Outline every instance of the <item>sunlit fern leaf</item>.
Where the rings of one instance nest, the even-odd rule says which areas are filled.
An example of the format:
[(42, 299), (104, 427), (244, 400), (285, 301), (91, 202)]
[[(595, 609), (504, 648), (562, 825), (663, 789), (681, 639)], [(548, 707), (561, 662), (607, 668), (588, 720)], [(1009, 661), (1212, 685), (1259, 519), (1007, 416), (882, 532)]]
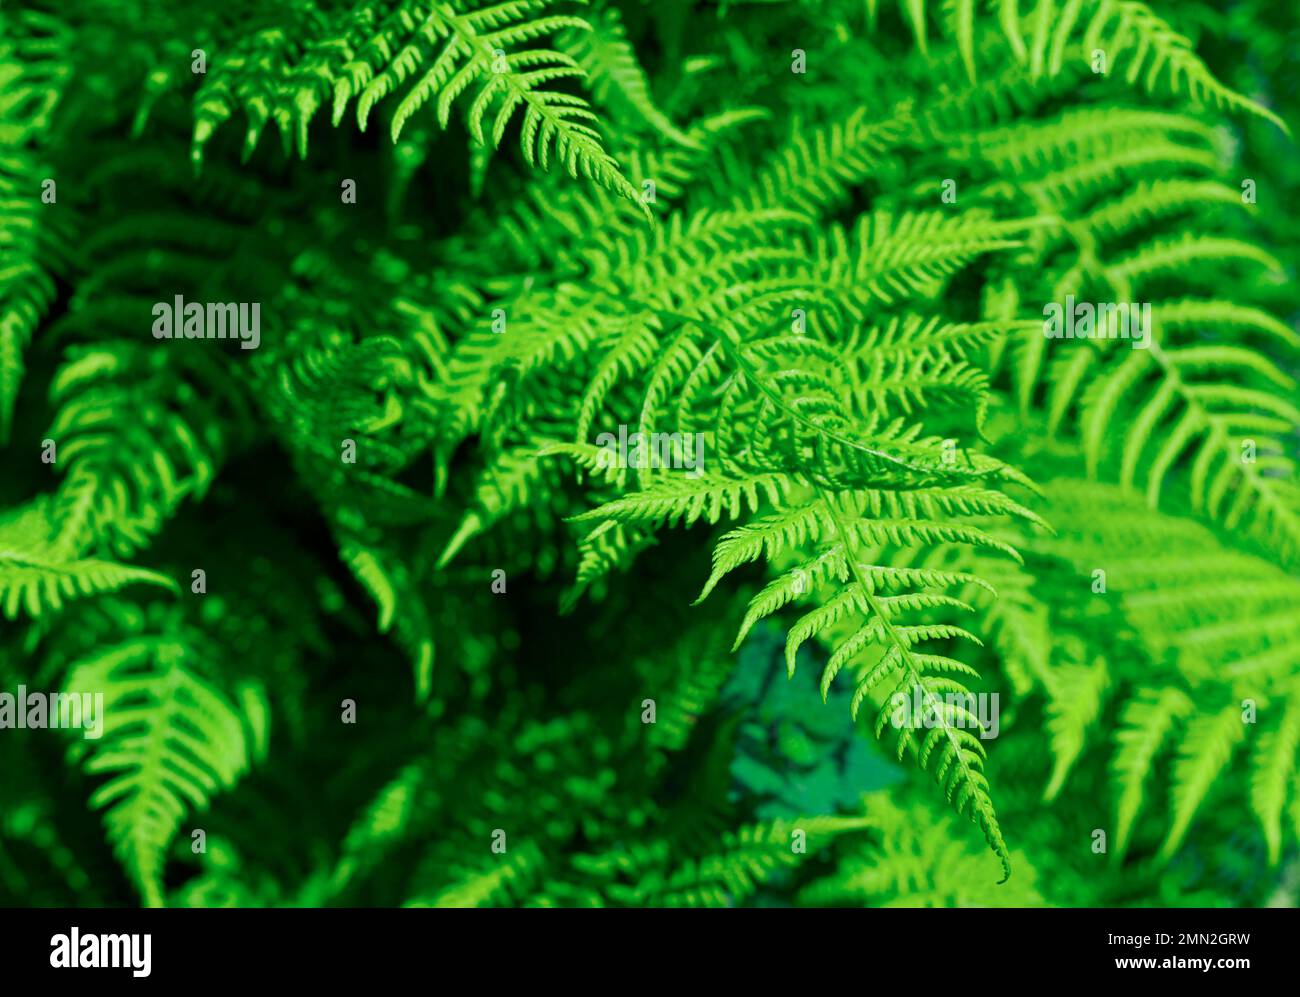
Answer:
[[(546, 169), (552, 152), (573, 177), (582, 174), (638, 203), (637, 195), (603, 145), (593, 124), (598, 120), (581, 98), (542, 87), (555, 81), (585, 76), (571, 56), (554, 50), (537, 49), (509, 52), (511, 48), (560, 30), (587, 27), (586, 22), (570, 16), (552, 15), (529, 20), (521, 18), (547, 6), (547, 0), (512, 0), (487, 8), (459, 14), (446, 4), (435, 5), (419, 33), (431, 42), (446, 38), (446, 46), (398, 105), (390, 128), (395, 142), (406, 120), (436, 96), (438, 122), (446, 128), (452, 102), (473, 85), (480, 87), (469, 110), (468, 125), (477, 141), (488, 142), (483, 121), (491, 109), (495, 114), (489, 142), (498, 147), (515, 112), (522, 109), (521, 142), (526, 161)], [(405, 77), (408, 69), (400, 61), (368, 83), (358, 103), (358, 121), (363, 129), (371, 105)]]
[(0, 517), (0, 605), (6, 618), (14, 620), (21, 610), (33, 618), (50, 615), (61, 609), (65, 601), (113, 591), (129, 585), (145, 583), (180, 591), (173, 580), (157, 572), (124, 564), (90, 558), (66, 559), (53, 545), (56, 529), (50, 518), (48, 501), (42, 500)]
[(1102, 239), (1114, 239), (1173, 215), (1204, 211), (1207, 204), (1216, 203), (1244, 209), (1241, 192), (1216, 180), (1174, 177), (1140, 181), (1131, 192), (1105, 202), (1082, 219), (1082, 224)]
[(1159, 852), (1160, 857), (1167, 859), (1176, 852), (1190, 826), (1197, 811), (1226, 767), (1239, 742), (1244, 738), (1247, 729), (1240, 704), (1230, 704), (1215, 713), (1198, 715), (1190, 720), (1179, 747), (1179, 753), (1174, 763), (1172, 787), (1173, 818), (1171, 826)]
[[(998, 650), (1003, 670), (1018, 695), (1025, 695), (1037, 685), (1045, 683), (1052, 651), (1052, 622), (1049, 606), (1035, 596), (1039, 586), (1038, 577), (1023, 564), (982, 550), (968, 551), (957, 562), (957, 566), (966, 565), (968, 555), (974, 554), (975, 564), (971, 565), (979, 580), (994, 589), (994, 597), (983, 599), (983, 629), (988, 635), (990, 644)], [(971, 597), (979, 609), (980, 595), (974, 592)]]
[[(1138, 814), (1151, 793), (1148, 788), (1166, 754), (1173, 752), (1169, 783), (1174, 818), (1159, 855), (1169, 859), (1181, 845), (1218, 778), (1243, 741), (1252, 737), (1250, 805), (1273, 842), (1289, 788), (1281, 774), (1293, 768), (1296, 747), (1292, 703), (1298, 683), (1300, 585), (1292, 575), (1255, 552), (1234, 550), (1197, 521), (1147, 509), (1118, 488), (1096, 483), (1059, 481), (1049, 491), (1049, 503), (1063, 527), (1058, 537), (1036, 540), (1039, 548), (1071, 563), (1081, 586), (1103, 565), (1106, 590), (1091, 597), (1110, 601), (1129, 623), (1136, 643), (1156, 665), (1134, 670), (1112, 661), (1110, 679), (1134, 684), (1117, 692), (1122, 700), (1112, 770), (1118, 798), (1116, 846), (1121, 857), (1129, 844)], [(1258, 737), (1247, 707), (1260, 712)], [(1146, 552), (1154, 549), (1169, 552), (1154, 561)]]
[(945, 4), (951, 24), (951, 32), (956, 40), (957, 46), (969, 78), (973, 83), (977, 77), (975, 58), (974, 16), (976, 0), (945, 0)]
[[(1047, 119), (1035, 117), (982, 127), (966, 127), (951, 137), (960, 149), (987, 161), (995, 169), (990, 191), (1009, 191), (1020, 186), (1042, 193), (1083, 194), (1122, 183), (1121, 170), (1145, 163), (1179, 159), (1211, 171), (1216, 168), (1214, 130), (1206, 121), (1189, 113), (1120, 105), (1101, 110), (1091, 107), (1070, 107)], [(1116, 192), (1132, 212), (1142, 211), (1159, 200), (1137, 201), (1128, 190)], [(1114, 213), (1119, 211), (1109, 200), (1096, 208)], [(1147, 178), (1150, 193), (1158, 182)]]
[(609, 529), (599, 527), (584, 536), (578, 543), (579, 562), (573, 584), (561, 597), (560, 610), (566, 613), (573, 610), (582, 596), (611, 572), (617, 570), (626, 570), (639, 552), (655, 543), (653, 531), (627, 527), (620, 524), (609, 524)]
[(272, 373), (279, 396), (276, 404), (282, 409), (298, 450), (315, 454), (319, 462), (338, 463), (341, 441), (363, 437), (357, 447), (356, 459), (362, 466), (382, 468), (400, 466), (406, 458), (403, 445), (388, 438), (383, 431), (402, 422), (401, 389), (411, 381), (410, 364), (403, 344), (387, 336), (374, 336), (358, 342), (338, 342), (318, 348), (306, 348)]
[(841, 119), (814, 128), (800, 123), (793, 127), (787, 141), (771, 155), (752, 183), (744, 186), (734, 197), (735, 202), (755, 208), (788, 205), (811, 214), (821, 213), (847, 199), (849, 190), (866, 179), (905, 134), (908, 119), (877, 118), (869, 109), (858, 107)]
[(33, 619), (57, 612), (67, 600), (113, 591), (128, 585), (146, 583), (178, 589), (174, 581), (155, 572), (107, 561), (85, 559), (69, 562), (52, 562), (15, 556), (0, 550), (0, 591), (5, 617), (11, 620), (16, 618), (21, 607)]
[(1048, 683), (1047, 725), (1054, 758), (1052, 773), (1043, 793), (1044, 801), (1051, 801), (1059, 794), (1072, 768), (1085, 751), (1087, 730), (1100, 719), (1110, 679), (1103, 659), (1089, 662), (1068, 661), (1055, 664), (1050, 670), (1045, 670), (1043, 677)]
[(1095, 8), (1081, 45), (1085, 54), (1100, 48), (1106, 51), (1111, 64), (1123, 69), (1127, 81), (1132, 84), (1140, 79), (1147, 90), (1155, 90), (1163, 74), (1168, 88), (1176, 93), (1183, 93), (1197, 101), (1207, 100), (1222, 108), (1256, 114), (1272, 122), (1284, 131), (1288, 131), (1286, 124), (1274, 112), (1239, 94), (1219, 82), (1195, 53), (1189, 40), (1175, 31), (1145, 3), (1128, 0), (1102, 0), (1086, 5)]
[[(1090, 472), (1097, 474), (1108, 465), (1124, 487), (1141, 487), (1150, 506), (1158, 505), (1168, 479), (1185, 462), (1191, 462), (1190, 496), (1194, 507), (1231, 528), (1243, 526), (1274, 544), (1284, 559), (1300, 557), (1300, 489), (1295, 462), (1287, 456), (1286, 436), (1300, 421), (1300, 409), (1290, 399), (1296, 381), (1265, 353), (1250, 346), (1208, 341), (1203, 337), (1187, 344), (1153, 341), (1147, 350), (1134, 350), (1114, 359), (1084, 392), (1081, 431)], [(1161, 328), (1167, 335), (1188, 322), (1175, 305), (1173, 322)], [(1112, 431), (1121, 418), (1128, 424), (1123, 434)], [(1273, 333), (1270, 323), (1259, 327)]]
[(387, 576), (373, 552), (358, 545), (347, 545), (341, 550), (341, 554), (358, 579), (365, 587), (377, 603), (379, 614), (377, 625), (380, 633), (386, 632), (389, 628), (396, 612), (397, 596), (391, 581)]
[(1177, 237), (1155, 239), (1130, 251), (1112, 262), (1108, 268), (1110, 276), (1120, 287), (1129, 288), (1192, 269), (1203, 263), (1226, 263), (1281, 274), (1282, 266), (1272, 253), (1256, 244), (1239, 239), (1188, 232)]
[[(717, 341), (736, 372), (724, 383), (715, 423), (715, 448), (726, 454), (737, 453), (753, 465), (803, 475), (807, 480), (834, 488), (855, 487), (876, 488), (885, 483), (904, 481), (916, 489), (941, 482), (977, 481), (1026, 481), (1016, 470), (991, 457), (923, 435), (923, 425), (909, 422), (904, 414), (882, 410), (880, 393), (855, 392), (854, 378), (838, 350), (809, 336), (775, 336), (735, 345), (726, 334)], [(974, 385), (977, 411), (983, 394), (981, 385)]]
[(1289, 792), (1288, 781), (1295, 771), (1300, 750), (1300, 704), (1294, 699), (1282, 705), (1277, 723), (1260, 732), (1252, 757), (1252, 766), (1250, 791), (1252, 808), (1260, 819), (1267, 843), (1270, 863), (1276, 865), (1280, 861), (1283, 841), (1282, 818)]
[(666, 765), (672, 755), (687, 749), (692, 736), (710, 710), (716, 707), (727, 683), (737, 667), (737, 660), (728, 653), (729, 626), (725, 623), (710, 623), (695, 626), (670, 649), (655, 649), (638, 662), (638, 669), (648, 681), (665, 682), (670, 690), (657, 699), (653, 734), (657, 763)]
[(741, 904), (778, 871), (803, 861), (807, 849), (824, 847), (839, 836), (859, 831), (867, 826), (867, 821), (859, 817), (810, 817), (802, 819), (795, 818), (742, 828), (726, 837), (717, 853), (691, 861), (669, 874), (662, 886), (648, 900), (658, 906), (729, 907)]
[(339, 555), (378, 606), (377, 629), (382, 634), (393, 630), (397, 641), (412, 661), (416, 700), (424, 702), (430, 691), (435, 654), (433, 626), (410, 567), (391, 551), (382, 547), (377, 539), (367, 542), (356, 531), (344, 526), (338, 532)]
[[(1092, 63), (1095, 52), (1104, 52), (1106, 73), (1122, 74), (1128, 85), (1140, 85), (1149, 92), (1170, 92), (1225, 109), (1259, 115), (1287, 132), (1287, 126), (1276, 113), (1219, 82), (1194, 50), (1189, 39), (1176, 31), (1147, 4), (1133, 0), (1038, 0), (1022, 19), (1019, 0), (997, 0), (998, 20), (1013, 58), (1027, 64), (1032, 79), (1058, 76), (1069, 63)], [(969, 80), (976, 82), (975, 36), (976, 28), (975, 0), (943, 0), (946, 33), (953, 37)], [(929, 8), (925, 0), (899, 0), (903, 15), (923, 56), (930, 50), (927, 19)]]
[(250, 730), (251, 717), (195, 673), (191, 661), (197, 650), (185, 638), (164, 634), (147, 634), (128, 637), (116, 645), (102, 648), (72, 665), (63, 690), (71, 694), (103, 694), (102, 730), (97, 738), (75, 740), (72, 751), (89, 775), (111, 777), (94, 791), (89, 802), (94, 809), (106, 809), (105, 825), (110, 842), (147, 906), (163, 904), (163, 877), (167, 848), (188, 814), (204, 811), (215, 795), (234, 786), (253, 764), (255, 743), (265, 736)]
[(758, 509), (763, 501), (778, 503), (789, 482), (780, 474), (756, 474), (748, 477), (732, 478), (710, 475), (669, 477), (662, 476), (643, 491), (635, 492), (577, 516), (575, 522), (599, 522), (607, 520), (628, 524), (665, 525), (691, 525), (701, 519), (714, 524), (725, 515), (735, 518)]
[(56, 297), (55, 277), (66, 268), (68, 254), (67, 205), (46, 197), (57, 192), (50, 165), (41, 163), (43, 145), (69, 69), (53, 55), (54, 46), (37, 44), (31, 34), (53, 30), (56, 41), (63, 29), (37, 10), (0, 15), (0, 148), (0, 265), (0, 443), (8, 442), (18, 393), (25, 370), (23, 355), (33, 333)]
[(308, 7), (298, 31), (307, 38), (305, 45), (283, 29), (265, 29), (242, 39), (220, 58), (196, 97), (192, 155), (197, 166), (216, 128), (242, 106), (250, 117), (244, 156), (251, 155), (266, 120), (277, 121), (287, 152), (294, 141), (305, 158), (309, 124), (331, 92), (335, 127), (355, 97), (358, 126), (364, 130), (374, 107), (405, 86), (392, 117), (390, 133), (395, 144), (408, 120), (426, 105), (433, 102), (440, 127), (448, 127), (452, 105), (473, 90), (466, 121), (476, 142), (498, 148), (511, 121), (522, 109), (521, 144), (527, 162), (545, 169), (553, 156), (573, 177), (583, 175), (639, 205), (638, 196), (605, 148), (586, 100), (550, 86), (586, 76), (574, 59), (563, 51), (527, 47), (544, 37), (572, 30), (589, 30), (588, 23), (574, 16), (544, 13), (555, 0), (512, 0), (474, 9), (465, 3), (404, 1), (393, 6), (373, 3), (337, 12)]
[(799, 903), (813, 906), (922, 907), (1048, 907), (1037, 881), (1042, 878), (1019, 851), (1015, 853), (1017, 876), (1007, 884), (998, 882), (998, 866), (989, 854), (970, 847), (953, 819), (927, 803), (903, 801), (901, 791), (869, 793), (862, 798), (867, 833), (856, 835), (850, 845), (840, 848), (833, 874), (822, 875), (799, 892)]
[(525, 841), (504, 854), (478, 866), (454, 871), (455, 880), (427, 898), (411, 898), (404, 903), (405, 907), (433, 907), (466, 908), (488, 907), (511, 901), (526, 901), (545, 865), (545, 856), (534, 843)]
[(586, 73), (593, 95), (598, 103), (619, 112), (624, 120), (635, 115), (663, 136), (680, 145), (699, 149), (700, 143), (688, 133), (682, 131), (655, 103), (649, 81), (634, 49), (627, 38), (621, 15), (615, 6), (599, 11), (587, 30), (570, 31), (561, 36), (561, 44)]
[(942, 281), (980, 255), (1021, 245), (1018, 239), (1034, 222), (996, 220), (979, 213), (950, 214), (939, 212), (919, 212), (900, 215), (879, 211), (861, 217), (851, 235), (834, 228), (829, 242), (816, 244), (814, 251), (820, 259), (826, 259), (825, 280), (828, 286), (844, 293), (850, 302), (877, 301), (887, 305), (936, 291)]
[(736, 643), (757, 621), (820, 586), (834, 594), (797, 621), (789, 633), (786, 649), (787, 667), (793, 672), (799, 645), (825, 631), (838, 635), (829, 641), (832, 651), (822, 679), (823, 696), (838, 673), (863, 655), (852, 705), (854, 716), (873, 689), (885, 693), (875, 727), (877, 738), (896, 717), (898, 702), (918, 700), (933, 723), (919, 742), (914, 733), (922, 722), (895, 724), (899, 758), (913, 747), (923, 770), (930, 766), (956, 812), (970, 815), (1006, 867), (1008, 856), (982, 770), (984, 748), (970, 730), (982, 728), (980, 722), (951, 698), (966, 691), (952, 676), (977, 675), (971, 667), (940, 654), (926, 653), (919, 647), (929, 641), (974, 636), (950, 624), (905, 621), (905, 615), (941, 608), (970, 609), (962, 601), (944, 593), (943, 589), (975, 581), (973, 576), (928, 569), (912, 571), (858, 562), (859, 549), (885, 542), (926, 545), (955, 540), (1010, 549), (977, 530), (905, 519), (894, 524), (866, 516), (873, 502), (869, 493), (865, 499), (815, 497), (816, 509), (772, 517), (757, 530), (732, 532), (715, 558), (714, 577), (706, 587), (705, 595), (725, 571), (801, 537), (820, 540), (817, 553), (769, 584), (751, 603)]
[(1192, 703), (1183, 692), (1171, 687), (1162, 690), (1154, 688), (1141, 690), (1124, 708), (1115, 737), (1118, 746), (1113, 759), (1113, 770), (1120, 787), (1116, 819), (1115, 854), (1117, 858), (1122, 857), (1129, 842), (1136, 819), (1146, 795), (1145, 783), (1172, 727), (1192, 709)]
[(383, 787), (352, 824), (345, 835), (340, 856), (331, 876), (330, 889), (335, 895), (343, 890), (352, 880), (368, 871), (384, 854), (388, 845), (401, 841), (418, 803), (418, 797), (427, 787), (428, 774), (423, 766), (413, 763), (406, 766)]
[[(52, 383), (51, 393), (59, 408), (48, 433), (58, 446), (56, 466), (65, 476), (53, 513), (60, 527), (53, 546), (65, 557), (74, 557), (99, 541), (125, 554), (142, 547), (186, 497), (201, 497), (210, 483), (228, 437), (219, 414), (221, 396), (215, 382), (209, 399), (190, 401), (181, 415), (181, 400), (191, 389), (177, 369), (159, 367), (143, 342), (109, 341), (95, 347), (73, 349)], [(200, 355), (193, 356), (199, 381), (215, 372)]]
[[(435, 565), (440, 569), (449, 564), (469, 542), (516, 509), (526, 507), (534, 495), (549, 492), (560, 470), (550, 462), (540, 460), (539, 456), (553, 452), (555, 444), (544, 444), (539, 450), (528, 448), (505, 449), (494, 455), (494, 460), (483, 469), (474, 482), (472, 498), (452, 535), (447, 541)], [(601, 451), (591, 455), (592, 467), (598, 466)]]

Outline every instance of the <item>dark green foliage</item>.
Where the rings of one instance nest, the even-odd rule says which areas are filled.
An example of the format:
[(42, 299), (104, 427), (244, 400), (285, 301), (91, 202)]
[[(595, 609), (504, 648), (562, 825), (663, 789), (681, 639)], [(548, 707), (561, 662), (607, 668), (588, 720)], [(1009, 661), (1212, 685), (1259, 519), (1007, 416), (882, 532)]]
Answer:
[[(102, 694), (101, 736), (0, 724), (0, 898), (9, 903), (200, 905), (1246, 905), (1291, 902), (1300, 850), (1300, 305), (1290, 207), (1300, 193), (1288, 127), (1298, 121), (1295, 12), (1253, 0), (1210, 6), (1102, 0), (683, 2), (676, 0), (294, 0), (288, 3), (21, 0), (0, 10), (0, 690)], [(1150, 305), (1150, 341), (1045, 336), (1049, 306), (1068, 300)], [(258, 304), (258, 342), (158, 336), (157, 311), (182, 302)]]

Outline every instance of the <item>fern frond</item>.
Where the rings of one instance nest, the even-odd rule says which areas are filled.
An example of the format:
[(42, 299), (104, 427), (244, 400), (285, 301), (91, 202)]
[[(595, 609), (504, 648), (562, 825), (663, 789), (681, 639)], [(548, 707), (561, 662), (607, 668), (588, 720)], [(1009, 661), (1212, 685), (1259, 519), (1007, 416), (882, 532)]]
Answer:
[(608, 7), (598, 13), (586, 30), (568, 32), (560, 38), (562, 45), (587, 75), (595, 100), (601, 105), (618, 108), (625, 119), (634, 115), (660, 134), (681, 146), (698, 149), (701, 145), (691, 134), (681, 131), (655, 103), (649, 82), (634, 49), (627, 39), (622, 17), (616, 7)]
[[(1289, 133), (1286, 125), (1277, 114), (1219, 82), (1196, 54), (1189, 40), (1177, 32), (1146, 3), (1130, 0), (1040, 0), (1022, 24), (1018, 0), (998, 0), (998, 17), (1006, 42), (1016, 60), (1027, 63), (1031, 78), (1058, 76), (1068, 64), (1091, 62), (1094, 52), (1104, 52), (1109, 73), (1121, 68), (1128, 85), (1141, 85), (1148, 93), (1163, 90), (1228, 110), (1245, 112), (1262, 117)], [(945, 0), (945, 28), (954, 39), (970, 82), (976, 83), (975, 34), (975, 0)], [(900, 0), (900, 5), (922, 55), (929, 53), (926, 0)]]
[(173, 580), (156, 572), (108, 561), (89, 559), (61, 562), (25, 557), (0, 549), (0, 591), (5, 617), (11, 621), (17, 618), (20, 608), (34, 619), (57, 612), (62, 608), (64, 601), (117, 590), (129, 585), (144, 583), (158, 585), (180, 591)]
[(530, 47), (543, 37), (591, 27), (579, 17), (545, 13), (554, 0), (511, 0), (471, 10), (460, 3), (404, 1), (395, 5), (363, 4), (349, 11), (312, 11), (300, 27), (308, 42), (291, 41), (286, 31), (258, 31), (230, 47), (196, 96), (192, 156), (197, 167), (215, 130), (241, 106), (249, 113), (244, 153), (251, 156), (265, 122), (274, 119), (282, 132), (286, 154), (295, 140), (300, 155), (306, 157), (308, 125), (331, 93), (333, 122), (336, 127), (354, 98), (359, 129), (365, 130), (372, 110), (389, 95), (406, 88), (392, 115), (390, 134), (395, 145), (408, 121), (430, 103), (441, 128), (449, 126), (452, 106), (470, 91), (475, 92), (465, 118), (477, 146), (499, 147), (515, 113), (522, 110), (521, 145), (527, 163), (546, 169), (552, 156), (575, 178), (581, 174), (639, 205), (637, 194), (605, 148), (586, 101), (551, 85), (586, 75), (572, 56), (558, 50)]
[(1172, 800), (1173, 804), (1173, 823), (1158, 854), (1163, 858), (1169, 858), (1181, 843), (1198, 809), (1227, 764), (1238, 742), (1244, 738), (1246, 729), (1240, 706), (1234, 703), (1216, 713), (1198, 716), (1190, 721), (1173, 768)]
[(814, 881), (799, 893), (800, 902), (820, 906), (923, 907), (1038, 907), (1049, 906), (1036, 884), (1036, 876), (1023, 855), (1016, 854), (1018, 875), (1011, 883), (998, 883), (997, 866), (987, 853), (972, 849), (961, 837), (953, 819), (925, 805), (899, 801), (897, 793), (877, 792), (863, 797), (869, 834), (858, 836), (852, 846), (840, 850), (835, 873)]
[(1109, 58), (1125, 68), (1125, 78), (1130, 85), (1140, 80), (1147, 91), (1155, 90), (1163, 74), (1171, 91), (1185, 94), (1195, 101), (1208, 101), (1221, 108), (1247, 112), (1265, 118), (1289, 134), (1288, 126), (1274, 112), (1232, 90), (1215, 79), (1203, 62), (1195, 53), (1189, 40), (1175, 31), (1146, 4), (1135, 0), (1101, 0), (1087, 27), (1083, 43), (1085, 53), (1100, 47), (1106, 51)]
[(1192, 703), (1182, 691), (1171, 687), (1162, 690), (1150, 689), (1140, 691), (1125, 707), (1116, 736), (1118, 747), (1113, 759), (1113, 768), (1121, 788), (1116, 817), (1115, 856), (1122, 856), (1129, 842), (1133, 826), (1145, 796), (1144, 783), (1174, 724), (1192, 710)]
[(1051, 740), (1054, 762), (1052, 774), (1042, 796), (1046, 802), (1054, 799), (1060, 792), (1071, 769), (1082, 754), (1086, 743), (1085, 731), (1100, 718), (1110, 677), (1103, 662), (1059, 665), (1043, 675), (1050, 682), (1048, 706), (1048, 730)]
[(689, 526), (701, 519), (714, 524), (725, 514), (736, 519), (746, 510), (757, 511), (763, 501), (778, 505), (792, 484), (784, 475), (767, 473), (738, 478), (728, 478), (706, 474), (693, 478), (683, 475), (670, 478), (665, 476), (644, 489), (573, 517), (577, 523), (607, 520), (628, 524)]
[(8, 441), (19, 390), (25, 369), (23, 355), (34, 331), (53, 303), (56, 294), (55, 277), (65, 270), (70, 255), (66, 206), (44, 198), (57, 190), (50, 166), (39, 161), (69, 68), (52, 54), (57, 47), (35, 44), (27, 34), (40, 14), (31, 11), (29, 15), (0, 16), (0, 138), (5, 152), (0, 157), (0, 311), (0, 445)]
[(1289, 791), (1288, 780), (1295, 770), (1297, 753), (1300, 749), (1300, 709), (1294, 700), (1285, 705), (1277, 725), (1259, 735), (1257, 745), (1253, 753), (1250, 791), (1252, 808), (1260, 819), (1267, 843), (1270, 864), (1276, 865), (1280, 860), (1282, 849), (1282, 817)]
[[(582, 19), (555, 15), (521, 21), (522, 16), (547, 6), (540, 0), (513, 0), (461, 15), (443, 3), (434, 7), (419, 33), (430, 42), (448, 39), (440, 55), (400, 102), (392, 119), (391, 136), (396, 143), (405, 122), (435, 96), (439, 123), (446, 128), (453, 100), (474, 84), (480, 87), (467, 116), (469, 131), (478, 142), (499, 146), (513, 114), (522, 108), (521, 143), (527, 163), (546, 169), (552, 152), (574, 178), (581, 174), (639, 204), (637, 193), (602, 146), (598, 132), (591, 126), (597, 120), (583, 99), (542, 87), (555, 81), (585, 75), (573, 58), (558, 51), (539, 49), (507, 52), (511, 48), (563, 29), (590, 28)], [(363, 130), (372, 104), (405, 77), (405, 66), (400, 60), (368, 83), (358, 102), (358, 121)], [(495, 105), (490, 141), (484, 130), (484, 118)]]
[(214, 795), (235, 785), (254, 761), (253, 744), (264, 736), (248, 726), (252, 718), (195, 673), (193, 646), (168, 635), (136, 635), (72, 664), (64, 691), (76, 695), (103, 692), (102, 732), (98, 739), (75, 743), (73, 750), (90, 776), (109, 775), (89, 799), (93, 809), (106, 809), (105, 824), (110, 841), (146, 904), (160, 907), (166, 850), (187, 814), (204, 811)]
[(839, 836), (858, 831), (869, 825), (863, 818), (835, 817), (792, 818), (743, 828), (727, 836), (717, 854), (695, 860), (672, 872), (652, 898), (653, 902), (669, 907), (686, 906), (730, 907), (742, 903), (779, 870), (800, 862), (806, 847), (822, 847)]

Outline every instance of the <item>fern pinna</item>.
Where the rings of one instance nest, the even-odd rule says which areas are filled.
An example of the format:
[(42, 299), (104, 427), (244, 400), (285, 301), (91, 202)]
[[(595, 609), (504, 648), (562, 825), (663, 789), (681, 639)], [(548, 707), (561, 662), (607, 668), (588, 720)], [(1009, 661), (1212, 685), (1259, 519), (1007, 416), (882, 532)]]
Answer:
[[(1242, 905), (1290, 901), (1300, 839), (1300, 733), (1297, 257), (1279, 207), (1294, 197), (1295, 25), (1258, 0), (1218, 17), (1203, 5), (1107, 0), (724, 3), (628, 0), (311, 0), (157, 5), (23, 0), (0, 10), (0, 447), (0, 754), (7, 774), (0, 817), (0, 893), (39, 904), (262, 905)], [(150, 335), (151, 309), (171, 301), (258, 303), (257, 347)], [(17, 690), (103, 697), (100, 737), (14, 723)]]

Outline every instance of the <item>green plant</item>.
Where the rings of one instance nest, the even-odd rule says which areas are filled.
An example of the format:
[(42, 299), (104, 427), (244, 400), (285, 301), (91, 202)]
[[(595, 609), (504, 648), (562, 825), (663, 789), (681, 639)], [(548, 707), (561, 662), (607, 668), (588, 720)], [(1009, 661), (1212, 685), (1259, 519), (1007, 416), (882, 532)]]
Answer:
[[(1296, 24), (1263, 19), (1260, 41), (1243, 41), (1241, 15), (1129, 0), (743, 3), (388, 0), (191, 3), (144, 14), (141, 0), (64, 5), (29, 0), (0, 8), (0, 444), (0, 686), (103, 695), (103, 733), (0, 730), (0, 766), (24, 772), (0, 792), (0, 895), (33, 903), (481, 905), (1263, 903), (1300, 846), (1300, 500), (1296, 254), (1277, 216), (1294, 186), (1295, 69), (1277, 54)], [(1141, 305), (1120, 337), (1044, 335), (1051, 307), (1074, 301)], [(213, 303), (257, 303), (258, 337), (203, 338)], [(1257, 845), (1269, 876), (1234, 873)]]

